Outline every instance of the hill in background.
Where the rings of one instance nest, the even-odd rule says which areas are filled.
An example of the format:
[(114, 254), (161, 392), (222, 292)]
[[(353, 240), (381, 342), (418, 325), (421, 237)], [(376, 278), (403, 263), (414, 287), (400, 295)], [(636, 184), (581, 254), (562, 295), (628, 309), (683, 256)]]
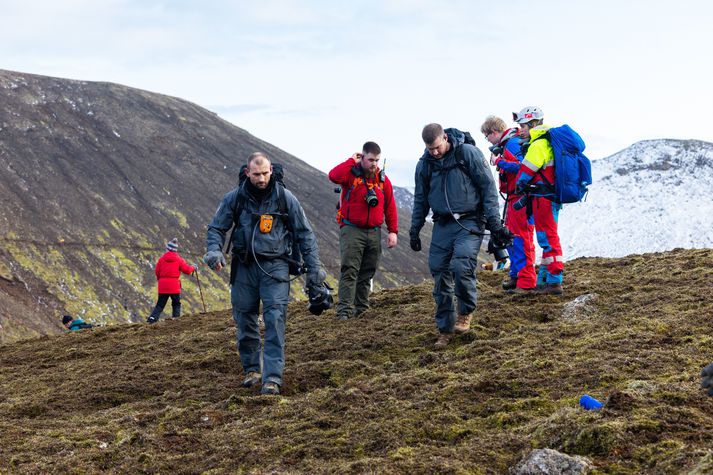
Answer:
[[(239, 169), (252, 151), (263, 151), (286, 168), (286, 184), (299, 198), (317, 234), (321, 257), (333, 283), (339, 271), (337, 226), (334, 216), (337, 197), (325, 174), (293, 156), (253, 136), (201, 107), (180, 99), (114, 84), (67, 80), (0, 70), (0, 211), (0, 342), (63, 330), (57, 317), (64, 311), (102, 324), (144, 320), (155, 301), (156, 289), (153, 268), (167, 240), (178, 236), (181, 254), (191, 263), (198, 262), (205, 251), (205, 231), (223, 195), (237, 185)], [(387, 250), (376, 278), (377, 288), (419, 282), (428, 276), (425, 253), (412, 253), (404, 233), (397, 249)], [(207, 305), (212, 309), (230, 307), (226, 274), (201, 273)], [(202, 308), (195, 280), (184, 277), (184, 311), (197, 312)], [(402, 230), (411, 223), (408, 211), (398, 211)], [(293, 296), (301, 296), (300, 280), (293, 285)], [(426, 228), (423, 239), (430, 239)]]
[[(479, 272), (479, 304), (472, 333), (458, 337), (444, 352), (431, 351), (435, 338), (431, 289), (427, 284), (382, 291), (374, 295), (374, 307), (358, 319), (336, 323), (332, 310), (320, 317), (309, 316), (302, 303), (291, 303), (287, 328), (287, 359), (283, 397), (269, 397), (239, 387), (242, 377), (234, 340), (235, 330), (228, 311), (186, 317), (153, 325), (121, 325), (4, 345), (0, 354), (0, 465), (15, 473), (82, 472), (148, 473), (504, 473), (532, 449), (545, 447), (586, 457), (603, 473), (649, 474), (672, 473), (709, 473), (713, 468), (713, 400), (699, 390), (699, 370), (713, 358), (711, 286), (713, 282), (713, 249), (638, 255), (620, 259), (580, 258), (567, 264), (564, 297), (511, 297), (500, 292), (501, 273)], [(578, 397), (587, 393), (607, 403), (601, 412), (589, 412), (577, 407)]]

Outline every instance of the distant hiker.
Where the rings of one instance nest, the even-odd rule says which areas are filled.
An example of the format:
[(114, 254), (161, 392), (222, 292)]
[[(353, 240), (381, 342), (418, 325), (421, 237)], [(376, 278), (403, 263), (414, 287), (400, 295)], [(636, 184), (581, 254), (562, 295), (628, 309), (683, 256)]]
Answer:
[(505, 224), (514, 235), (513, 244), (507, 248), (511, 261), (509, 273), (509, 279), (503, 282), (503, 289), (511, 293), (526, 293), (534, 289), (536, 285), (535, 260), (535, 250), (533, 238), (534, 226), (534, 220), (532, 216), (527, 216), (526, 207), (515, 211), (513, 204), (519, 200), (522, 195), (516, 194), (516, 179), (520, 169), (520, 163), (523, 159), (520, 145), (519, 128), (507, 128), (504, 120), (495, 116), (488, 116), (481, 126), (481, 131), (485, 137), (493, 146), (489, 148), (492, 153), (490, 160), (491, 164), (496, 166), (499, 173), (499, 191), (506, 201)]
[(338, 293), (339, 299), (336, 310), (338, 320), (346, 320), (362, 313), (369, 308), (369, 300), (370, 284), (378, 265), (382, 251), (381, 244), (381, 228), (385, 217), (388, 232), (386, 245), (389, 249), (397, 246), (398, 220), (397, 209), (390, 180), (378, 166), (382, 149), (374, 142), (367, 142), (363, 145), (361, 153), (356, 153), (329, 172), (329, 180), (341, 186), (341, 199), (337, 217), (340, 227), (339, 242), (340, 246), (341, 270)]
[[(437, 306), (435, 318), (439, 336), (435, 344), (435, 350), (445, 348), (455, 334), (469, 331), (473, 313), (476, 307), (476, 257), (481, 246), (484, 222), (497, 245), (508, 245), (512, 238), (511, 232), (502, 224), (499, 214), (497, 192), (491, 172), (481, 151), (473, 145), (464, 142), (471, 136), (456, 129), (444, 129), (438, 124), (433, 123), (425, 126), (422, 132), (422, 138), (427, 148), (417, 165), (415, 175), (415, 194), (410, 233), (410, 246), (415, 251), (421, 251), (421, 241), (419, 235), (430, 209), (433, 213), (434, 226), (429, 254), (429, 267), (434, 280), (433, 295)], [(458, 302), (457, 314), (454, 302), (454, 293)]]
[(69, 315), (63, 315), (62, 319), (62, 323), (67, 329), (71, 331), (75, 331), (85, 329), (93, 328), (93, 324), (86, 323), (80, 318), (74, 318)]
[[(226, 264), (222, 251), (226, 235), (233, 225), (231, 271), (230, 276), (233, 317), (237, 327), (237, 344), (245, 376), (243, 387), (253, 387), (262, 381), (261, 393), (266, 394), (280, 394), (285, 358), (285, 326), (290, 287), (288, 260), (295, 240), (305, 261), (307, 285), (311, 305), (322, 305), (313, 314), (331, 306), (331, 296), (323, 283), (326, 275), (321, 269), (316, 238), (300, 204), (293, 194), (276, 180), (270, 160), (264, 153), (257, 152), (250, 155), (245, 172), (248, 178), (241, 185), (225, 195), (207, 230), (207, 251), (203, 261), (211, 268), (219, 272)], [(258, 316), (261, 300), (265, 325), (264, 351), (262, 353)], [(261, 352), (264, 367), (261, 374)]]
[[(518, 113), (513, 113), (513, 120), (520, 125), (520, 135), (523, 140), (523, 157), (516, 183), (518, 193), (525, 193), (524, 203), (520, 202), (534, 219), (538, 244), (543, 249), (537, 281), (537, 293), (560, 295), (563, 291), (562, 282), (564, 264), (558, 229), (558, 220), (561, 204), (554, 201), (554, 189), (551, 185), (555, 180), (554, 156), (552, 148), (548, 140), (540, 138), (551, 128), (543, 123), (544, 114), (539, 107), (527, 106)], [(516, 203), (515, 207), (521, 206)]]
[(185, 261), (178, 253), (178, 239), (174, 238), (166, 244), (166, 251), (159, 259), (155, 267), (155, 274), (158, 281), (158, 302), (147, 320), (148, 323), (152, 324), (157, 322), (169, 298), (171, 298), (172, 310), (172, 318), (178, 318), (181, 313), (181, 292), (180, 273), (191, 275), (196, 269), (194, 266), (188, 265)]

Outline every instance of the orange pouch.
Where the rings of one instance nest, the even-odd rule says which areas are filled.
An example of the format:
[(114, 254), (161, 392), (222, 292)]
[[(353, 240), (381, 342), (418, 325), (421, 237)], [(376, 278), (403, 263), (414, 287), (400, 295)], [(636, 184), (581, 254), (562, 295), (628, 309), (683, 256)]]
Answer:
[(261, 233), (268, 233), (271, 231), (273, 224), (273, 216), (269, 215), (261, 215), (260, 218), (259, 228)]

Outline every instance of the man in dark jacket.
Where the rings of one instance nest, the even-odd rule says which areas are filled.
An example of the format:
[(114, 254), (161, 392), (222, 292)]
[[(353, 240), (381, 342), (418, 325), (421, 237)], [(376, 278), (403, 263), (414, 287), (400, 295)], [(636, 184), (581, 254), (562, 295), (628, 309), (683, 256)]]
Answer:
[(341, 274), (339, 284), (339, 302), (337, 306), (337, 319), (345, 320), (358, 315), (370, 308), (368, 299), (372, 279), (378, 266), (381, 253), (381, 228), (385, 217), (388, 231), (387, 247), (392, 248), (397, 245), (398, 218), (391, 181), (381, 171), (378, 166), (382, 149), (374, 142), (366, 142), (362, 148), (362, 153), (356, 153), (329, 172), (329, 179), (342, 187), (342, 193), (337, 218), (340, 225), (340, 242)]
[[(511, 233), (502, 225), (499, 213), (497, 193), (492, 175), (481, 151), (472, 145), (465, 143), (465, 134), (456, 129), (444, 129), (438, 124), (433, 123), (425, 126), (422, 132), (422, 137), (427, 148), (417, 165), (415, 175), (415, 193), (410, 234), (410, 246), (415, 251), (421, 251), (420, 232), (428, 214), (432, 209), (434, 225), (429, 256), (429, 267), (434, 280), (433, 295), (437, 306), (435, 318), (439, 334), (434, 348), (439, 349), (445, 348), (455, 334), (469, 331), (473, 312), (476, 307), (476, 279), (477, 255), (481, 245), (485, 222), (496, 244), (511, 241)], [(454, 293), (458, 301), (457, 315), (453, 299)]]
[[(244, 387), (252, 387), (262, 381), (262, 394), (279, 394), (283, 381), (286, 310), (290, 291), (288, 257), (292, 248), (292, 238), (298, 243), (307, 269), (307, 286), (311, 289), (321, 286), (326, 275), (321, 269), (316, 240), (312, 229), (298, 200), (272, 177), (272, 166), (266, 154), (256, 152), (249, 157), (246, 173), (248, 178), (242, 185), (225, 195), (207, 231), (207, 251), (203, 261), (214, 270), (220, 271), (226, 262), (221, 250), (228, 231), (235, 221), (235, 227), (232, 239), (233, 253), (231, 264), (231, 299), (234, 320), (237, 327), (237, 345), (245, 374)], [(262, 374), (261, 369), (261, 343), (258, 319), (260, 301), (262, 301), (265, 333)], [(281, 192), (286, 205), (284, 212), (280, 211)], [(244, 204), (237, 209), (239, 201)]]

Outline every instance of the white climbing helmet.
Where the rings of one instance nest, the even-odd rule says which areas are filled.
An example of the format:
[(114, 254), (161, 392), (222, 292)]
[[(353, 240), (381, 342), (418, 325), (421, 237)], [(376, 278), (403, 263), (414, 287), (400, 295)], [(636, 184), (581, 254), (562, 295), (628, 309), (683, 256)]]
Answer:
[(518, 113), (513, 112), (513, 121), (521, 124), (529, 122), (533, 120), (540, 120), (544, 118), (544, 114), (540, 108), (533, 106), (527, 106)]

